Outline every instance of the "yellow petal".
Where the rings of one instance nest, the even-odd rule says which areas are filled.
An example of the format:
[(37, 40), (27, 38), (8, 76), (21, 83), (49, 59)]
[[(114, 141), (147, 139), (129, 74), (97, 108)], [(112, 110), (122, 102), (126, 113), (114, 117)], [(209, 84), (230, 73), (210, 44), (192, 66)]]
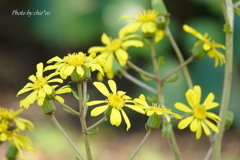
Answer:
[(111, 42), (110, 38), (104, 33), (103, 32), (101, 39), (102, 43), (106, 45), (110, 44)]
[(105, 106), (100, 106), (93, 109), (90, 114), (92, 115), (90, 116), (97, 116), (104, 112), (108, 107), (108, 105), (103, 105)]
[(110, 117), (110, 121), (112, 125), (120, 126), (118, 125), (120, 125), (122, 120), (121, 116), (120, 111), (114, 108), (113, 107), (111, 113)]
[(211, 93), (213, 92), (209, 93), (203, 104), (204, 106), (208, 105), (208, 104), (213, 102), (214, 98), (215, 97), (213, 93)]
[(187, 25), (183, 25), (183, 27), (184, 31), (185, 31), (194, 35), (195, 36), (199, 33), (193, 28)]
[(105, 103), (107, 102), (104, 100), (94, 100), (96, 101), (91, 101), (86, 103), (88, 107), (89, 106), (96, 105), (98, 104)]
[(105, 85), (101, 82), (94, 82), (93, 84), (101, 93), (107, 97), (108, 97), (110, 93), (109, 92)]
[(210, 131), (207, 125), (203, 122), (201, 122), (201, 125), (206, 135), (209, 136), (211, 132)]
[(122, 28), (119, 32), (119, 38), (121, 39), (122, 38), (127, 34), (136, 32), (141, 25), (141, 23), (137, 22), (133, 22), (135, 23), (131, 23)]
[(84, 71), (82, 67), (81, 66), (77, 66), (77, 69), (76, 67), (77, 71), (76, 69), (77, 73), (81, 76), (85, 75), (84, 74)]
[(213, 102), (208, 104), (205, 106), (206, 111), (207, 110), (209, 110), (218, 106), (219, 106), (219, 103), (215, 102)]
[(218, 133), (219, 131), (217, 127), (215, 126), (217, 125), (215, 125), (211, 122), (209, 120), (205, 120), (205, 121), (210, 128), (215, 132)]
[(63, 60), (57, 56), (54, 57), (46, 62), (48, 63), (52, 63), (53, 61), (58, 62), (62, 62)]
[(37, 77), (42, 77), (43, 69), (43, 63), (38, 63), (37, 66), (37, 72), (36, 75), (37, 73)]
[(44, 88), (45, 94), (46, 92), (48, 96), (49, 95), (52, 93), (52, 89), (48, 84), (44, 84), (46, 85), (43, 85), (43, 90)]
[(117, 58), (119, 63), (121, 64), (119, 65), (123, 65), (121, 66), (125, 65), (128, 59), (128, 53), (124, 50), (120, 48), (117, 50), (116, 50), (115, 54)]
[(176, 107), (174, 108), (178, 108), (176, 109), (186, 112), (192, 112), (192, 108), (191, 110), (189, 107), (182, 103), (178, 102), (177, 103), (176, 102), (174, 106)]
[(113, 54), (109, 54), (109, 55), (106, 60), (105, 71), (107, 72), (111, 70), (112, 70), (113, 62), (114, 55)]
[(191, 89), (189, 89), (186, 93), (185, 95), (188, 102), (191, 107), (194, 108), (196, 105), (195, 106), (196, 102), (196, 97), (194, 91)]
[(190, 116), (184, 119), (179, 122), (178, 127), (179, 129), (183, 129), (187, 127), (192, 121), (194, 117), (192, 116)]
[(165, 34), (166, 33), (162, 30), (157, 30), (155, 34), (155, 41), (156, 43), (163, 39)]
[(152, 33), (154, 33), (155, 32), (157, 28), (155, 23), (153, 22), (148, 22), (147, 25), (147, 32)]
[(199, 127), (196, 132), (196, 139), (199, 139), (201, 137), (202, 133), (202, 127)]
[(143, 45), (143, 42), (138, 40), (128, 40), (123, 42), (122, 41), (122, 46), (123, 48), (127, 48), (131, 46), (140, 47), (144, 46)]
[(94, 47), (89, 48), (88, 53), (97, 52), (95, 53), (106, 51), (106, 47), (96, 46)]
[(31, 88), (24, 88), (20, 90), (17, 94), (17, 96), (21, 94), (29, 91), (33, 89)]
[(128, 130), (131, 126), (130, 122), (125, 112), (123, 111), (125, 110), (121, 110), (121, 112), (123, 116), (125, 122), (127, 126), (126, 130), (128, 131)]
[(211, 49), (211, 46), (209, 44), (205, 43), (204, 42), (203, 48), (206, 52), (207, 51)]
[(113, 80), (109, 80), (108, 82), (108, 86), (109, 85), (112, 92), (112, 93), (116, 94), (117, 89), (116, 84)]
[(197, 130), (200, 126), (201, 128), (199, 120), (195, 118), (190, 125), (190, 130), (193, 132), (197, 131)]
[(140, 107), (135, 105), (127, 105), (125, 106), (131, 109), (140, 113), (145, 114), (144, 110)]
[(195, 106), (199, 104), (201, 99), (201, 90), (200, 86), (196, 85), (195, 87), (194, 85), (193, 91), (194, 89), (195, 97)]
[(68, 76), (72, 74), (72, 73), (75, 68), (74, 66), (67, 66), (65, 70), (64, 71), (64, 75)]
[(136, 19), (128, 15), (122, 15), (119, 19), (119, 20), (126, 19)]
[(64, 99), (60, 96), (56, 96), (54, 97), (62, 103), (64, 103)]

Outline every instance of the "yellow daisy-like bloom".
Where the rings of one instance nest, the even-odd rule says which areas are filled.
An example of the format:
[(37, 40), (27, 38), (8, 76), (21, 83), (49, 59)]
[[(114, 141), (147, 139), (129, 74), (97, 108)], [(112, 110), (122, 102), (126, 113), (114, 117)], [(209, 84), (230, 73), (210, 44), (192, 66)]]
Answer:
[(183, 25), (183, 30), (193, 35), (199, 39), (200, 41), (197, 42), (193, 45), (196, 46), (201, 42), (203, 42), (203, 49), (208, 52), (207, 53), (210, 58), (214, 58), (215, 60), (214, 68), (215, 66), (216, 68), (219, 64), (222, 65), (225, 63), (225, 56), (216, 49), (216, 48), (220, 48), (225, 49), (225, 46), (214, 42), (215, 41), (211, 41), (211, 37), (210, 36), (209, 38), (207, 33), (204, 35), (201, 34), (191, 27), (187, 25)]
[(163, 39), (164, 35), (164, 30), (158, 29), (156, 21), (158, 17), (159, 13), (154, 10), (145, 10), (143, 11), (138, 13), (136, 18), (126, 15), (121, 16), (120, 19), (131, 19), (135, 21), (127, 25), (120, 30), (120, 34), (124, 34), (123, 35), (130, 33), (134, 33), (135, 32), (141, 27), (142, 34), (143, 32), (144, 34), (151, 33), (155, 33), (155, 42), (158, 42)]
[(113, 80), (109, 80), (108, 83), (109, 87), (110, 85), (111, 93), (109, 91), (105, 85), (103, 83), (99, 82), (95, 82), (93, 83), (96, 88), (105, 96), (108, 98), (105, 100), (99, 100), (88, 102), (87, 103), (88, 106), (91, 106), (101, 104), (103, 103), (104, 105), (94, 108), (91, 112), (91, 116), (97, 116), (102, 113), (106, 111), (106, 110), (110, 110), (110, 122), (112, 125), (119, 126), (121, 123), (122, 121), (122, 115), (124, 119), (127, 125), (126, 131), (127, 130), (131, 127), (131, 126), (130, 122), (123, 108), (126, 107), (130, 108), (140, 113), (143, 113), (144, 115), (144, 110), (141, 108), (135, 105), (129, 96), (125, 95), (126, 92), (121, 91), (117, 91), (117, 87), (115, 82)]
[(113, 62), (115, 58), (116, 58), (120, 65), (123, 66), (125, 65), (129, 57), (127, 52), (126, 51), (128, 47), (133, 46), (138, 47), (142, 47), (144, 43), (138, 40), (128, 40), (131, 38), (140, 37), (137, 35), (128, 35), (130, 36), (118, 35), (120, 36), (116, 39), (113, 39), (109, 37), (104, 33), (103, 32), (101, 39), (102, 43), (107, 46), (96, 46), (89, 48), (88, 53), (96, 52), (97, 53), (101, 53), (94, 59), (104, 59), (106, 60), (106, 64), (104, 68), (105, 72), (107, 72), (112, 71), (113, 67)]
[(9, 125), (5, 124), (6, 123), (1, 123), (0, 126), (0, 141), (4, 141), (3, 142), (7, 140), (11, 143), (18, 149), (21, 158), (23, 155), (22, 149), (25, 149), (29, 151), (34, 151), (34, 148), (31, 146), (32, 144), (31, 140), (28, 138), (18, 134), (18, 128), (13, 128), (15, 127), (10, 128)]
[(57, 56), (47, 61), (47, 63), (57, 62), (53, 65), (48, 66), (45, 68), (45, 72), (47, 70), (55, 69), (60, 71), (60, 74), (61, 78), (65, 79), (69, 76), (76, 70), (77, 74), (78, 74), (82, 77), (84, 74), (84, 67), (89, 68), (93, 71), (97, 70), (104, 74), (103, 71), (102, 67), (105, 65), (105, 61), (102, 59), (95, 59), (93, 58), (97, 55), (94, 53), (93, 53), (88, 56), (82, 52), (80, 52), (76, 53), (68, 54), (68, 56), (64, 56), (64, 58), (62, 59)]
[(17, 116), (24, 111), (23, 109), (19, 109), (16, 111), (15, 111), (11, 109), (7, 109), (0, 107), (0, 122), (11, 126), (13, 122), (16, 124), (17, 128), (21, 130), (25, 130), (27, 128), (30, 130), (32, 130), (34, 127), (33, 123), (26, 119), (18, 117)]
[(17, 96), (26, 92), (33, 90), (33, 92), (26, 97), (26, 98), (21, 101), (20, 102), (20, 106), (23, 106), (24, 108), (28, 108), (30, 104), (33, 104), (36, 99), (38, 101), (38, 105), (42, 106), (46, 95), (51, 95), (53, 91), (52, 87), (48, 84), (53, 82), (62, 83), (63, 81), (63, 80), (59, 78), (51, 79), (53, 77), (59, 74), (58, 72), (55, 72), (49, 75), (50, 76), (43, 77), (43, 63), (39, 63), (38, 65), (37, 63), (37, 69), (36, 76), (34, 75), (29, 76), (28, 80), (32, 81), (31, 83), (27, 83), (17, 94)]
[(219, 103), (213, 102), (214, 98), (214, 94), (213, 93), (209, 93), (203, 104), (200, 104), (201, 96), (201, 90), (200, 86), (194, 86), (194, 88), (193, 89), (189, 89), (186, 93), (186, 98), (191, 108), (190, 108), (184, 104), (179, 102), (175, 103), (175, 108), (176, 108), (182, 111), (190, 113), (191, 115), (185, 118), (179, 122), (178, 127), (179, 129), (183, 129), (190, 125), (190, 129), (192, 132), (196, 132), (196, 139), (200, 138), (202, 134), (202, 128), (208, 137), (210, 134), (210, 129), (217, 133), (219, 132), (218, 127), (213, 123), (206, 118), (208, 118), (216, 122), (217, 124), (220, 119), (216, 114), (207, 111), (209, 110), (218, 106), (219, 106)]
[(142, 94), (138, 97), (140, 98), (135, 98), (134, 101), (136, 104), (137, 105), (143, 108), (145, 111), (148, 117), (149, 116), (150, 116), (154, 114), (159, 115), (164, 115), (166, 118), (168, 122), (172, 119), (167, 115), (172, 115), (177, 119), (182, 119), (182, 117), (181, 116), (177, 114), (172, 112), (171, 109), (165, 109), (163, 105), (161, 108), (161, 106), (154, 103), (153, 102), (152, 106), (149, 106), (144, 95)]

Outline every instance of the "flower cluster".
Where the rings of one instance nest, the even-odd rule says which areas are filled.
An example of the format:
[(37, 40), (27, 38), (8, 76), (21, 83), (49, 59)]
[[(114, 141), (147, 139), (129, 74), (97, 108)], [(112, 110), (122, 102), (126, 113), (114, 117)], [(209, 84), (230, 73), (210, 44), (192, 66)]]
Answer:
[(19, 134), (20, 131), (24, 131), (26, 128), (30, 130), (31, 130), (35, 127), (34, 126), (29, 120), (22, 118), (18, 117), (19, 114), (23, 112), (23, 109), (20, 109), (16, 111), (9, 109), (7, 109), (0, 107), (0, 142), (8, 141), (16, 147), (21, 157), (23, 156), (22, 149), (25, 149), (29, 151), (34, 151), (33, 147), (31, 145), (32, 143), (29, 138), (23, 136)]

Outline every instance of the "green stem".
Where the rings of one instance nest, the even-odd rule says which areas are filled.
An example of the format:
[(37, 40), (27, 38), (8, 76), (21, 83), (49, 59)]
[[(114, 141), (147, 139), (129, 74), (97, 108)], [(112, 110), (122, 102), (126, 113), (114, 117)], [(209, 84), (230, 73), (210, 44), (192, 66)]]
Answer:
[(91, 130), (96, 128), (97, 127), (106, 120), (106, 116), (104, 116), (104, 117), (91, 126), (87, 128), (85, 132), (87, 132)]
[(89, 135), (85, 132), (87, 128), (85, 116), (85, 110), (84, 112), (85, 104), (86, 99), (83, 97), (86, 97), (86, 95), (82, 95), (87, 93), (85, 86), (84, 88), (83, 86), (84, 90), (82, 90), (82, 83), (77, 83), (78, 88), (79, 102), (79, 107), (80, 111), (82, 114), (82, 116), (78, 118), (80, 118), (81, 125), (82, 127), (82, 131), (84, 139), (85, 148), (87, 156), (87, 158), (88, 160), (92, 160), (93, 159), (92, 156), (91, 149), (89, 141)]
[(226, 8), (224, 2), (224, 0), (219, 0), (220, 5), (223, 13), (224, 18), (226, 23), (229, 24), (229, 20), (227, 15)]
[[(170, 42), (173, 47), (180, 62), (180, 64), (184, 63), (184, 59), (182, 54), (180, 50), (173, 37), (169, 28), (165, 28), (167, 29), (165, 30), (169, 39)], [(185, 65), (183, 68), (183, 72), (185, 76), (187, 82), (188, 88), (193, 88), (193, 86), (192, 81), (187, 68)]]
[(157, 90), (156, 90), (153, 88), (144, 83), (131, 75), (126, 72), (125, 71), (122, 75), (129, 80), (143, 88), (155, 94), (157, 94)]
[(64, 108), (68, 110), (73, 114), (79, 117), (82, 115), (67, 105), (59, 101), (58, 99), (54, 98), (53, 100)]
[(131, 68), (133, 69), (140, 74), (142, 74), (150, 78), (155, 79), (156, 79), (156, 76), (148, 72), (147, 72), (144, 70), (140, 68), (134, 64), (130, 61), (127, 61), (127, 65)]
[(162, 83), (163, 82), (168, 79), (168, 78), (179, 70), (186, 66), (187, 65), (194, 60), (194, 58), (192, 55), (191, 57), (184, 62), (185, 63), (180, 64), (180, 66), (179, 66), (174, 70), (166, 76), (162, 78), (161, 79)]
[(58, 122), (53, 114), (51, 114), (50, 117), (51, 118), (53, 122), (56, 126), (62, 133), (67, 140), (78, 155), (80, 158), (80, 159), (85, 160), (85, 159), (81, 153), (77, 148), (75, 145), (68, 136), (61, 126)]
[(140, 149), (146, 141), (150, 135), (152, 131), (153, 130), (149, 129), (145, 136), (134, 152), (129, 159), (129, 160), (133, 160), (136, 155)]
[(234, 8), (236, 8), (240, 5), (240, 1), (239, 1), (235, 3), (234, 4)]
[[(157, 56), (153, 45), (153, 41), (151, 39), (150, 41), (150, 47), (151, 55), (153, 63), (155, 76), (157, 77), (156, 84), (157, 82), (157, 88), (158, 92), (157, 97), (158, 99), (158, 103), (165, 106), (165, 100), (163, 92), (163, 84), (160, 80), (159, 70), (157, 62)], [(173, 130), (171, 129), (169, 134), (168, 135), (168, 141), (171, 149), (174, 155), (176, 160), (181, 160), (180, 153), (179, 148), (178, 150), (177, 142), (176, 142)]]
[[(219, 115), (221, 119), (221, 124), (219, 128), (219, 132), (216, 137), (212, 145), (212, 160), (219, 160), (221, 156), (221, 143), (225, 127), (224, 125), (226, 120), (227, 111), (229, 106), (230, 95), (231, 89), (232, 74), (233, 56), (233, 32), (227, 32), (226, 35), (226, 61), (225, 68), (224, 81), (222, 98), (220, 111)], [(233, 20), (234, 12), (232, 6), (232, 0), (227, 0), (225, 1), (226, 3), (227, 13), (230, 26), (231, 27), (230, 30), (233, 31)]]

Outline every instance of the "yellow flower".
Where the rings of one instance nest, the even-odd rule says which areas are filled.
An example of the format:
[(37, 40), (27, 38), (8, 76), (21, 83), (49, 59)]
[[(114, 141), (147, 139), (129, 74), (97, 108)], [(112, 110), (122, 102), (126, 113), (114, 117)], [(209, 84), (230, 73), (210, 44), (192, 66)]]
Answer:
[(43, 63), (39, 63), (38, 65), (37, 63), (37, 69), (36, 76), (34, 75), (29, 76), (29, 78), (28, 79), (33, 82), (31, 82), (26, 84), (17, 94), (17, 96), (28, 91), (33, 90), (33, 92), (26, 97), (26, 98), (21, 101), (20, 102), (20, 106), (23, 106), (24, 108), (28, 108), (30, 104), (33, 104), (35, 100), (38, 100), (38, 105), (42, 106), (46, 95), (51, 95), (53, 91), (53, 88), (48, 84), (54, 82), (62, 83), (63, 81), (63, 80), (59, 78), (51, 79), (53, 77), (59, 74), (58, 72), (55, 72), (49, 75), (50, 76), (43, 77)]
[(191, 108), (190, 108), (184, 104), (179, 102), (175, 103), (175, 108), (176, 108), (182, 111), (190, 113), (191, 115), (185, 118), (179, 122), (178, 127), (179, 129), (183, 129), (190, 125), (190, 128), (192, 132), (196, 132), (196, 139), (200, 138), (202, 134), (202, 128), (208, 137), (210, 134), (210, 129), (217, 133), (219, 132), (218, 127), (206, 118), (208, 118), (216, 122), (217, 124), (220, 119), (216, 114), (207, 111), (218, 106), (219, 104), (215, 102), (213, 102), (214, 98), (214, 94), (213, 93), (209, 93), (203, 104), (200, 104), (201, 96), (201, 90), (200, 86), (194, 86), (194, 88), (193, 89), (189, 89), (186, 93), (186, 98)]
[(164, 106), (160, 107), (162, 106), (155, 104), (157, 103), (153, 103), (150, 107), (146, 101), (146, 99), (144, 95), (142, 94), (138, 97), (140, 98), (135, 98), (134, 101), (136, 104), (137, 105), (143, 108), (145, 111), (148, 117), (149, 116), (150, 116), (154, 114), (159, 115), (164, 115), (166, 118), (168, 122), (172, 119), (168, 116), (169, 114), (174, 116), (176, 119), (180, 119), (182, 118), (181, 116), (177, 114), (172, 112), (171, 109), (165, 109)]
[(136, 111), (140, 113), (144, 113), (143, 109), (139, 107), (134, 105), (133, 102), (129, 96), (125, 95), (126, 92), (121, 91), (117, 91), (117, 87), (115, 82), (113, 80), (109, 80), (108, 83), (109, 87), (110, 85), (111, 93), (109, 91), (105, 85), (103, 83), (99, 82), (95, 82), (93, 83), (96, 88), (105, 96), (108, 98), (105, 100), (99, 100), (88, 102), (87, 105), (90, 106), (101, 104), (103, 103), (104, 105), (94, 108), (91, 112), (91, 116), (97, 116), (105, 111), (110, 110), (110, 123), (113, 125), (118, 126), (121, 124), (122, 118), (123, 115), (123, 117), (127, 125), (127, 129), (126, 127), (127, 131), (131, 126), (130, 122), (124, 110), (122, 109), (125, 107), (127, 107)]
[(225, 63), (225, 56), (216, 49), (216, 48), (220, 48), (225, 49), (225, 46), (214, 42), (215, 41), (211, 41), (211, 37), (210, 36), (209, 38), (207, 33), (204, 35), (201, 34), (191, 27), (187, 25), (183, 25), (183, 30), (193, 35), (199, 39), (201, 41), (197, 41), (194, 45), (195, 46), (199, 45), (202, 41), (203, 45), (203, 50), (205, 50), (210, 58), (214, 58), (215, 60), (214, 68), (215, 66), (216, 68), (219, 64), (222, 65)]
[(118, 63), (122, 66), (124, 66), (126, 63), (129, 57), (127, 52), (126, 51), (128, 47), (133, 46), (138, 47), (142, 47), (144, 43), (138, 40), (129, 40), (130, 38), (139, 37), (138, 35), (130, 35), (125, 37), (124, 35), (118, 35), (120, 36), (116, 39), (112, 39), (109, 37), (104, 33), (103, 32), (101, 39), (102, 43), (107, 46), (96, 46), (89, 48), (88, 53), (96, 52), (97, 53), (99, 52), (100, 54), (94, 59), (104, 59), (106, 60), (106, 64), (104, 68), (105, 72), (108, 72), (112, 70), (113, 68), (113, 63), (115, 58), (117, 59)]
[(97, 70), (104, 74), (103, 71), (102, 66), (106, 65), (105, 64), (105, 61), (102, 59), (94, 59), (95, 55), (96, 57), (95, 53), (93, 53), (88, 56), (82, 52), (80, 52), (76, 53), (68, 54), (68, 56), (64, 56), (64, 58), (62, 59), (57, 56), (47, 61), (47, 63), (57, 62), (53, 65), (48, 66), (45, 68), (45, 72), (47, 70), (55, 69), (60, 71), (60, 74), (61, 78), (65, 79), (69, 76), (75, 71), (82, 77), (84, 74), (84, 67), (89, 68), (93, 71)]
[(23, 118), (17, 117), (17, 116), (25, 110), (21, 109), (20, 109), (16, 111), (15, 111), (11, 109), (7, 109), (0, 107), (0, 122), (10, 126), (14, 125), (12, 123), (14, 122), (16, 124), (17, 128), (21, 130), (25, 130), (27, 127), (30, 131), (31, 130), (35, 127), (34, 126), (29, 120)]
[(28, 138), (18, 134), (18, 128), (10, 128), (9, 125), (5, 124), (6, 123), (1, 123), (0, 126), (0, 141), (4, 141), (8, 140), (11, 144), (12, 143), (18, 150), (21, 158), (23, 156), (22, 149), (25, 149), (29, 151), (34, 151), (34, 148), (31, 146), (32, 144), (31, 140)]
[(136, 18), (126, 15), (121, 16), (120, 19), (131, 19), (135, 21), (127, 25), (120, 30), (120, 36), (121, 34), (125, 35), (129, 33), (133, 33), (136, 32), (141, 26), (141, 29), (142, 33), (146, 34), (150, 33), (154, 34), (155, 32), (155, 42), (158, 42), (163, 39), (164, 35), (164, 30), (158, 29), (156, 20), (157, 20), (159, 13), (154, 10), (144, 10), (144, 11), (137, 14), (137, 18)]

